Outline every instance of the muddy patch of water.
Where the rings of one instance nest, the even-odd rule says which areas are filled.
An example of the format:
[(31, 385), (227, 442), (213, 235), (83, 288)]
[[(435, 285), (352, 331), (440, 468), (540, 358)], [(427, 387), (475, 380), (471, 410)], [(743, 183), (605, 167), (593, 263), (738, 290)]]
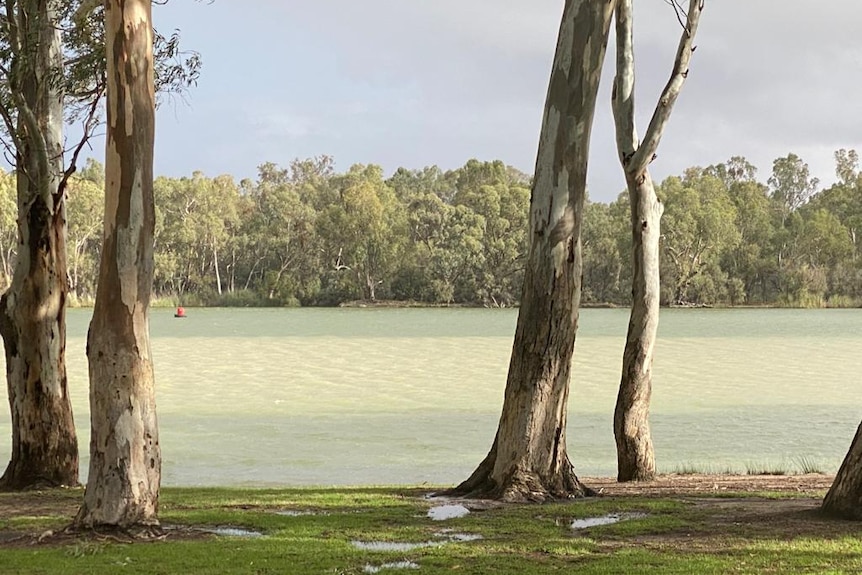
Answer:
[(244, 528), (227, 526), (219, 526), (217, 527), (208, 527), (200, 528), (199, 531), (212, 534), (219, 536), (241, 538), (259, 538), (265, 535), (261, 532)]
[(410, 543), (406, 542), (380, 541), (361, 541), (355, 540), (351, 542), (354, 547), (361, 550), (372, 551), (397, 552), (403, 552), (410, 551), (422, 548), (439, 546), (445, 543), (441, 541), (430, 541)]
[(468, 542), (475, 541), (482, 539), (481, 535), (456, 532), (452, 530), (444, 530), (434, 534), (436, 539), (422, 542), (373, 541), (363, 541), (355, 540), (351, 542), (355, 548), (368, 551), (399, 552), (403, 552), (410, 551), (422, 548), (437, 547), (452, 543)]
[(439, 532), (434, 536), (445, 538), (449, 542), (466, 542), (477, 541), (483, 539), (483, 535), (475, 534), (462, 533), (447, 529)]
[(574, 530), (580, 530), (598, 526), (613, 524), (628, 520), (647, 517), (645, 513), (615, 513), (598, 517), (582, 518), (573, 520), (570, 527)]
[(429, 518), (435, 521), (442, 521), (464, 517), (470, 514), (470, 510), (465, 506), (458, 504), (448, 504), (434, 507), (428, 510), (427, 515)]
[(23, 540), (26, 536), (20, 533), (16, 532), (4, 532), (0, 531), (0, 544), (5, 544)]
[(387, 570), (411, 570), (420, 568), (418, 564), (410, 561), (398, 561), (400, 562), (385, 563), (381, 565), (374, 565), (368, 564), (364, 566), (363, 573), (375, 574)]
[(328, 515), (325, 513), (319, 513), (314, 511), (300, 510), (278, 510), (273, 513), (280, 516), (295, 517), (309, 516)]

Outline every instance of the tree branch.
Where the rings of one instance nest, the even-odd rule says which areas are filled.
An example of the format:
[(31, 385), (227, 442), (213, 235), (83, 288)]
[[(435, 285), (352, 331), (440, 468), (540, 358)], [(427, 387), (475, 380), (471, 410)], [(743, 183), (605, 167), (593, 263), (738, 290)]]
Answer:
[(87, 112), (87, 116), (83, 124), (83, 135), (73, 150), (69, 164), (63, 174), (60, 182), (55, 200), (55, 205), (63, 198), (68, 181), (77, 169), (77, 163), (79, 156), (85, 145), (87, 145), (95, 129), (98, 125), (98, 112), (103, 90), (99, 88), (97, 96), (93, 98)]
[(635, 172), (643, 171), (652, 160), (660, 142), (663, 132), (668, 121), (673, 107), (687, 77), (691, 56), (695, 48), (693, 44), (705, 0), (690, 0), (685, 29), (682, 33), (677, 52), (674, 68), (670, 79), (665, 87), (654, 112), (642, 144), (635, 153), (630, 163), (629, 170)]
[[(9, 109), (5, 103), (1, 103), (0, 106), (0, 116), (2, 119), (16, 152), (22, 147), (22, 143), (17, 132), (15, 121)], [(4, 145), (8, 148), (10, 147), (7, 142), (3, 141)]]
[(687, 19), (687, 14), (680, 4), (679, 0), (665, 0), (665, 2), (671, 6), (674, 10), (676, 16), (681, 26), (684, 28), (686, 27), (685, 19)]
[(638, 140), (635, 123), (634, 87), (635, 81), (633, 34), (632, 0), (619, 0), (617, 5), (615, 18), (616, 22), (616, 73), (612, 93), (612, 107), (616, 130), (617, 149), (623, 168), (627, 169), (628, 164), (638, 148)]
[(14, 57), (20, 54), (21, 41), (20, 34), (19, 24), (18, 20), (19, 16), (16, 8), (16, 4), (15, 0), (5, 0), (6, 17), (6, 21), (8, 28), (8, 40), (11, 51)]

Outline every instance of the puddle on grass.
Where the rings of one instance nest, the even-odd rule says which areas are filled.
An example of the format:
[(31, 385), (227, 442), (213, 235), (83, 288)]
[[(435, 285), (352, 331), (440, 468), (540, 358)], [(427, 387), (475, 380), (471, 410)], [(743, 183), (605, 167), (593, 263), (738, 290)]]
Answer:
[(434, 521), (441, 521), (458, 518), (466, 516), (470, 513), (469, 509), (462, 505), (443, 505), (429, 509), (427, 516)]
[(389, 551), (404, 552), (422, 548), (439, 546), (445, 543), (441, 542), (430, 541), (414, 543), (382, 541), (363, 541), (353, 540), (352, 545), (358, 549), (369, 551)]
[(451, 543), (455, 543), (476, 541), (482, 539), (482, 535), (452, 532), (451, 530), (444, 530), (434, 535), (440, 539), (431, 541), (417, 542), (371, 541), (361, 541), (355, 540), (351, 542), (353, 546), (359, 549), (369, 551), (386, 551), (403, 552), (410, 551), (422, 548), (435, 547), (439, 547)]
[(447, 542), (466, 542), (477, 541), (483, 539), (483, 535), (475, 534), (459, 533), (451, 530), (444, 530), (436, 534), (437, 537), (442, 537), (447, 539)]
[(243, 528), (231, 527), (216, 527), (212, 528), (201, 528), (200, 531), (221, 536), (243, 538), (259, 538), (264, 536), (263, 533), (256, 531)]
[(8, 543), (19, 540), (24, 538), (25, 536), (19, 533), (13, 532), (0, 532), (0, 544)]
[(294, 517), (307, 516), (311, 516), (322, 515), (316, 512), (310, 511), (288, 510), (281, 510), (275, 512), (276, 515), (283, 516)]
[(419, 565), (410, 561), (398, 561), (400, 562), (386, 563), (378, 566), (367, 564), (364, 566), (363, 571), (365, 573), (375, 574), (385, 570), (395, 570), (420, 569)]
[(628, 520), (642, 518), (648, 516), (643, 513), (619, 513), (615, 514), (609, 514), (604, 516), (578, 519), (573, 520), (570, 527), (574, 530), (586, 529), (592, 527), (613, 524)]

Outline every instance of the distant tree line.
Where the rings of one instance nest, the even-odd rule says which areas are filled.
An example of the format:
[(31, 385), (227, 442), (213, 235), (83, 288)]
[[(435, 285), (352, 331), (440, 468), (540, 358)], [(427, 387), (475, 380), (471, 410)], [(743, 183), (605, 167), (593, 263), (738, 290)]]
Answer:
[[(157, 207), (155, 293), (188, 305), (335, 305), (354, 300), (390, 300), (490, 306), (516, 306), (523, 278), (530, 186), (529, 176), (499, 162), (470, 161), (456, 170), (444, 171), (436, 167), (415, 170), (399, 169), (387, 179), (379, 166), (354, 165), (344, 173), (336, 173), (332, 159), (326, 156), (292, 162), (286, 169), (271, 163), (260, 165), (257, 181), (236, 181), (230, 176), (207, 177), (198, 171), (188, 178), (156, 178), (155, 195)], [(776, 159), (767, 182), (757, 180), (755, 167), (740, 157), (704, 168), (693, 167), (656, 185), (665, 207), (662, 223), (661, 259), (663, 304), (719, 305), (856, 306), (862, 302), (862, 184), (856, 151), (836, 151), (836, 184), (822, 190), (798, 155)], [(626, 194), (610, 204), (589, 202), (584, 215), (584, 303), (630, 304), (630, 206)], [(101, 243), (104, 179), (102, 166), (91, 160), (71, 181), (68, 188), (68, 241), (70, 286), (75, 298), (86, 303), (94, 297)], [(17, 246), (14, 175), (1, 174), (0, 183), (0, 288), (9, 286)]]
[[(810, 176), (808, 166), (794, 154), (774, 160), (772, 174), (764, 184), (756, 178), (756, 168), (739, 156), (721, 164), (687, 169), (683, 175), (664, 179), (657, 191), (666, 208), (662, 220), (661, 257), (662, 302), (666, 304), (773, 305), (800, 307), (856, 307), (862, 300), (862, 264), (859, 232), (862, 221), (862, 183), (856, 151), (839, 150), (835, 155), (838, 182), (822, 190), (817, 179)], [(584, 229), (586, 301), (628, 303), (626, 291), (630, 282), (628, 218), (628, 201), (622, 197), (610, 205), (595, 203), (588, 205)]]

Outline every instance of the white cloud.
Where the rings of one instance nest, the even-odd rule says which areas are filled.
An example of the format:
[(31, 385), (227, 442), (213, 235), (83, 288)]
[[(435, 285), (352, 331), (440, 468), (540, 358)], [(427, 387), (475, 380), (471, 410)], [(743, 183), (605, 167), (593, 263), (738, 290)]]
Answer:
[[(344, 166), (356, 161), (381, 163), (387, 170), (436, 163), (450, 169), (472, 157), (501, 158), (527, 171), (533, 168), (541, 114), (562, 6), (560, 0), (317, 0), (257, 1), (253, 12), (244, 3), (220, 2), (210, 5), (174, 2), (160, 8), (165, 28), (177, 26), (194, 33), (191, 46), (202, 52), (205, 64), (201, 86), (189, 94), (194, 108), (210, 115), (198, 121), (197, 146), (205, 147), (221, 138), (231, 139), (236, 156), (232, 165), (255, 166), (265, 160), (286, 161), (293, 157), (330, 152)], [(758, 165), (765, 180), (773, 159), (792, 151), (800, 154), (823, 181), (832, 178), (831, 153), (837, 147), (862, 148), (862, 116), (858, 95), (862, 90), (862, 48), (856, 28), (862, 19), (860, 0), (772, 0), (707, 0), (690, 75), (652, 169), (658, 178), (694, 165), (706, 165), (742, 154)], [(680, 28), (666, 0), (642, 0), (636, 3), (639, 125), (643, 130), (671, 67)], [(613, 57), (609, 54), (596, 120), (590, 180), (594, 199), (613, 199), (623, 184), (613, 147), (613, 129), (608, 104)], [(176, 118), (163, 118), (164, 146), (181, 141), (171, 130)], [(174, 161), (208, 161), (203, 150), (196, 157), (168, 153)], [(230, 133), (206, 132), (206, 126), (229, 126)], [(190, 164), (185, 171), (201, 168), (216, 174), (224, 169)], [(250, 140), (262, 137), (270, 144), (265, 148)], [(168, 20), (171, 13), (184, 16), (186, 22)], [(225, 121), (230, 113), (248, 118)], [(250, 109), (248, 101), (268, 104)], [(206, 101), (230, 100), (215, 107)], [(263, 153), (282, 156), (251, 157)]]

